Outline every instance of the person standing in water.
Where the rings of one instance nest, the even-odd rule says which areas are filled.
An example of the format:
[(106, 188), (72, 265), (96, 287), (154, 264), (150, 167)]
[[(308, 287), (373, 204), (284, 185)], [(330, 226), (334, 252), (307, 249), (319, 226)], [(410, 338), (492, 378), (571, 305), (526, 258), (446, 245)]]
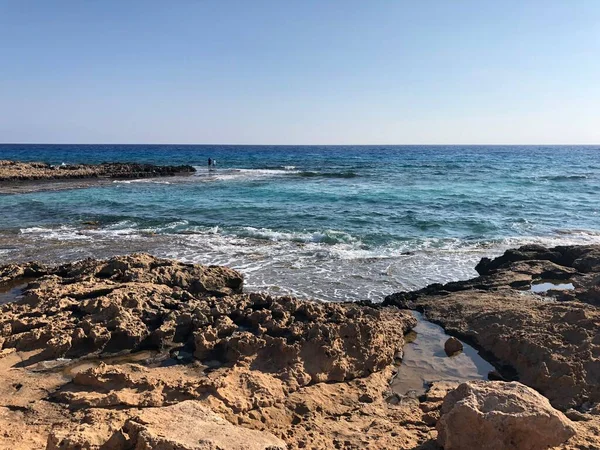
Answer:
[(208, 167), (209, 169), (212, 165), (212, 159), (210, 158), (208, 158)]

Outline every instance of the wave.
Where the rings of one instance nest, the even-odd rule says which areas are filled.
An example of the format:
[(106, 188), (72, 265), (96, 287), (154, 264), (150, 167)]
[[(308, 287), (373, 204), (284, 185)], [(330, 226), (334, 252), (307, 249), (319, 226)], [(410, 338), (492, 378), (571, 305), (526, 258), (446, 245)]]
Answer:
[(195, 179), (199, 179), (205, 181), (250, 180), (257, 179), (296, 176), (302, 178), (334, 178), (347, 179), (359, 177), (360, 175), (353, 171), (335, 171), (299, 170), (296, 166), (290, 165), (285, 166), (279, 166), (275, 168), (258, 168), (254, 169), (244, 168), (234, 168), (207, 170), (205, 167), (196, 167), (197, 171), (193, 177)]
[(56, 228), (38, 227), (32, 227), (20, 229), (20, 234), (40, 237), (44, 239), (69, 240), (92, 240), (91, 236), (87, 235), (81, 230), (71, 226), (61, 226)]
[(378, 301), (391, 292), (421, 288), (432, 282), (447, 282), (476, 276), (474, 268), (480, 258), (497, 256), (507, 249), (533, 243), (550, 247), (558, 245), (600, 243), (600, 233), (586, 230), (558, 230), (550, 236), (508, 237), (499, 239), (421, 238), (389, 241), (380, 245), (367, 245), (357, 236), (338, 230), (306, 231), (277, 230), (247, 227), (223, 229), (218, 227), (202, 227), (182, 221), (174, 221), (151, 227), (131, 221), (122, 221), (94, 229), (72, 226), (23, 228), (18, 236), (0, 233), (0, 244), (10, 242), (12, 250), (7, 253), (5, 259), (20, 258), (21, 249), (26, 249), (28, 259), (38, 259), (71, 261), (75, 258), (98, 257), (141, 251), (192, 263), (227, 265), (244, 273), (246, 289), (264, 291), (279, 295), (288, 294), (331, 301), (368, 299)]
[(274, 169), (253, 169), (235, 168), (208, 170), (203, 167), (197, 167), (197, 171), (191, 179), (209, 182), (220, 181), (241, 181), (263, 179), (281, 177), (299, 173), (294, 166), (285, 166), (287, 167)]
[(244, 227), (233, 232), (236, 236), (275, 241), (287, 241), (299, 243), (321, 243), (331, 245), (341, 243), (346, 243), (359, 242), (358, 239), (343, 231), (331, 230), (325, 230), (321, 232), (302, 232), (280, 231), (264, 228)]
[(20, 229), (20, 235), (25, 237), (46, 240), (75, 241), (111, 239), (137, 239), (145, 237), (162, 236), (166, 239), (189, 239), (226, 245), (230, 251), (236, 245), (239, 252), (241, 248), (249, 249), (258, 248), (285, 248), (291, 253), (299, 251), (313, 253), (318, 257), (346, 259), (393, 258), (419, 253), (479, 253), (500, 252), (512, 247), (534, 243), (547, 246), (583, 244), (600, 244), (600, 231), (577, 229), (560, 229), (547, 236), (519, 236), (489, 239), (477, 238), (415, 238), (400, 240), (392, 238), (379, 244), (368, 244), (359, 237), (341, 230), (297, 231), (249, 227), (226, 228), (192, 225), (186, 220), (173, 221), (154, 226), (145, 226), (129, 219), (97, 227), (64, 225), (56, 227), (30, 227)]
[(299, 177), (312, 178), (318, 177), (323, 178), (339, 178), (346, 179), (359, 177), (360, 175), (356, 173), (351, 171), (339, 172), (330, 172), (308, 171), (303, 171), (299, 173)]
[(132, 180), (114, 180), (113, 183), (116, 184), (132, 184), (139, 183), (158, 184), (162, 184), (167, 185), (171, 184), (171, 182), (162, 180), (152, 179), (134, 179)]
[(589, 178), (589, 176), (584, 174), (576, 174), (572, 175), (552, 175), (540, 176), (534, 178), (541, 180), (558, 181), (569, 181), (587, 179)]

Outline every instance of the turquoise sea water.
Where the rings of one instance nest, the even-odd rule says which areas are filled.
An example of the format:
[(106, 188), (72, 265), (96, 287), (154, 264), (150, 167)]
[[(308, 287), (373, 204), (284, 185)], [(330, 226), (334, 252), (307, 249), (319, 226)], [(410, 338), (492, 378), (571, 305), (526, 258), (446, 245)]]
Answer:
[[(528, 242), (548, 244), (600, 242), (598, 199), (600, 192), (600, 147), (487, 146), (360, 146), (354, 147), (276, 146), (130, 146), (0, 145), (0, 158), (61, 163), (124, 161), (195, 165), (199, 171), (190, 177), (116, 181), (104, 186), (0, 196), (0, 257), (3, 262), (37, 259), (54, 262), (143, 250), (188, 261), (231, 265), (245, 273), (248, 288), (333, 300), (370, 298), (378, 301), (388, 293), (422, 286), (430, 282), (466, 278), (475, 274), (473, 267), (481, 256), (498, 254), (506, 248)], [(205, 166), (208, 156), (217, 160), (217, 170), (209, 172)]]

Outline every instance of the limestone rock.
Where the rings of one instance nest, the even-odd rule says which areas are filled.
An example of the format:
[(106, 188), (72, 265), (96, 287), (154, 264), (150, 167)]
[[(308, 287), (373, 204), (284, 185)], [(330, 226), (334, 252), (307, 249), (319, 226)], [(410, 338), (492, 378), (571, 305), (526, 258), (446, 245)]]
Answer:
[(570, 421), (560, 412), (552, 408), (548, 400), (535, 391), (517, 382), (506, 383), (499, 382), (473, 381), (461, 384), (456, 390), (450, 392), (444, 399), (441, 411), (441, 417), (437, 424), (438, 442), (446, 450), (469, 450), (483, 447), (487, 450), (541, 450), (560, 445), (575, 435), (575, 429)]
[[(186, 264), (141, 253), (102, 260), (86, 260), (54, 267), (34, 266), (40, 272), (24, 291), (22, 300), (0, 306), (0, 336), (2, 348), (15, 348), (19, 351), (43, 349), (38, 359), (75, 358), (92, 354), (109, 354), (150, 349), (161, 351), (184, 347), (199, 360), (205, 362), (215, 361), (222, 365), (251, 364), (254, 369), (274, 374), (292, 389), (318, 382), (343, 381), (365, 376), (380, 370), (393, 362), (395, 353), (404, 345), (404, 334), (417, 322), (410, 314), (393, 308), (380, 308), (364, 305), (309, 302), (290, 297), (276, 298), (262, 294), (242, 294), (242, 275), (230, 268)], [(5, 283), (10, 283), (31, 268), (31, 264), (0, 267)]]
[(166, 407), (146, 409), (137, 416), (126, 421), (122, 432), (117, 433), (123, 435), (125, 439), (116, 436), (111, 439), (111, 443), (121, 442), (121, 446), (114, 445), (113, 450), (146, 449), (181, 450), (280, 450), (288, 449), (285, 442), (269, 433), (256, 431), (233, 425), (222, 417), (214, 413), (196, 401), (190, 400)]

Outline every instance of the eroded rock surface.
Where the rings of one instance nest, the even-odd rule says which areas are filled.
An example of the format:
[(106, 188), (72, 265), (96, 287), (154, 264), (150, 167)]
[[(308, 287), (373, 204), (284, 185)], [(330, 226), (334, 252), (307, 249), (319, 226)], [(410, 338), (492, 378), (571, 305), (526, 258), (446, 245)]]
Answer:
[(469, 450), (477, 448), (484, 448), (488, 450), (543, 450), (563, 444), (576, 433), (574, 426), (561, 412), (552, 408), (547, 399), (532, 389), (517, 382), (506, 383), (500, 382), (471, 381), (463, 384), (448, 393), (444, 399), (441, 411), (441, 417), (437, 423), (438, 436), (437, 441), (446, 450)]
[[(254, 444), (254, 439), (280, 440), (291, 449), (438, 449), (436, 428), (447, 392), (457, 387), (451, 383), (435, 383), (424, 396), (394, 394), (390, 387), (394, 356), (401, 354), (405, 333), (416, 324), (412, 314), (390, 306), (309, 302), (292, 298), (242, 293), (242, 275), (228, 268), (189, 265), (141, 254), (100, 261), (90, 260), (54, 267), (33, 263), (0, 267), (0, 287), (28, 285), (15, 301), (0, 306), (0, 447), (16, 450), (47, 447), (64, 449), (191, 448), (200, 442), (213, 446), (206, 432), (212, 419), (229, 427), (237, 438), (225, 445)], [(557, 449), (600, 449), (600, 407), (597, 403), (597, 312), (584, 295), (593, 283), (595, 273), (547, 260), (519, 259), (506, 262), (473, 280), (395, 295), (385, 303), (420, 309), (450, 332), (488, 351), (499, 366), (509, 365), (522, 382), (538, 390), (571, 417), (576, 434)], [(544, 297), (528, 292), (531, 281), (549, 276), (574, 283), (572, 292), (548, 292)], [(178, 417), (189, 405), (198, 426), (188, 430), (193, 442), (186, 440), (166, 424), (167, 417)], [(585, 267), (595, 267), (592, 253), (573, 252)], [(181, 419), (169, 421), (175, 429)]]
[[(21, 299), (0, 306), (0, 349), (8, 355), (0, 361), (1, 394), (0, 413), (6, 408), (6, 423), (19, 422), (0, 442), (16, 448), (41, 448), (40, 440), (52, 448), (109, 448), (120, 431), (125, 440), (137, 439), (150, 447), (157, 434), (134, 426), (149, 407), (158, 413), (183, 402), (194, 401), (238, 427), (272, 434), (292, 448), (361, 448), (368, 443), (374, 448), (413, 446), (432, 439), (432, 425), (415, 425), (406, 430), (396, 430), (398, 423), (419, 422), (422, 414), (417, 405), (388, 405), (385, 400), (394, 356), (404, 345), (404, 334), (417, 323), (410, 313), (391, 308), (303, 301), (294, 298), (242, 293), (242, 276), (232, 269), (184, 264), (140, 254), (101, 260), (89, 260), (53, 267), (36, 264), (0, 266), (0, 285), (28, 280)], [(149, 353), (160, 360), (124, 359), (123, 352)]]
[[(416, 321), (407, 314), (396, 310), (302, 301), (289, 297), (274, 298), (260, 294), (242, 294), (242, 276), (229, 268), (188, 265), (139, 254), (102, 261), (87, 260), (54, 268), (34, 267), (38, 274), (46, 274), (29, 283), (20, 301), (4, 305), (0, 308), (0, 336), (3, 348), (15, 348), (20, 351), (44, 349), (39, 358), (48, 359), (147, 349), (165, 350), (175, 347), (188, 348), (199, 361), (218, 361), (229, 365), (246, 359), (254, 369), (276, 374), (292, 387), (327, 381), (341, 381), (367, 375), (382, 369), (391, 363), (394, 355), (403, 346), (403, 335)], [(0, 276), (10, 278), (17, 274), (31, 275), (33, 268), (10, 266), (0, 268)]]
[(89, 434), (91, 430), (87, 430), (83, 433), (67, 435), (56, 431), (50, 435), (46, 450), (73, 449), (86, 444), (91, 448), (98, 446), (112, 450), (153, 449), (170, 450), (284, 450), (288, 448), (284, 441), (267, 432), (261, 432), (234, 425), (197, 401), (188, 400), (166, 407), (144, 409), (132, 418), (127, 419), (122, 428), (113, 434), (107, 441), (96, 444), (90, 442)]

